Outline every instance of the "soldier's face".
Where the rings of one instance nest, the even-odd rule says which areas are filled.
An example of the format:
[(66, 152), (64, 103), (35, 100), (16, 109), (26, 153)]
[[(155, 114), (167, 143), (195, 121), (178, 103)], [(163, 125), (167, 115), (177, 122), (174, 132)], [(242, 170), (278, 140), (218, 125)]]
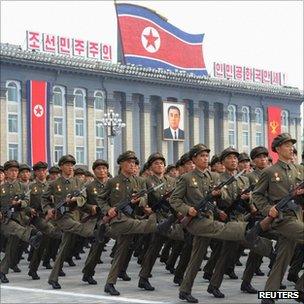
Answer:
[(179, 175), (179, 173), (177, 169), (176, 168), (172, 168), (169, 172), (168, 175), (174, 178), (178, 177)]
[(0, 183), (4, 181), (5, 177), (5, 175), (3, 171), (0, 171)]
[(69, 162), (67, 162), (60, 166), (60, 168), (62, 172), (62, 174), (68, 176), (72, 176), (74, 172), (74, 167), (73, 163)]
[(193, 171), (195, 169), (195, 165), (192, 160), (190, 160), (186, 162), (183, 166), (183, 170), (184, 172), (182, 173), (187, 173)]
[(243, 161), (238, 163), (238, 167), (239, 171), (246, 170), (246, 172), (250, 172), (251, 170), (250, 162), (248, 161)]
[(236, 155), (234, 154), (230, 154), (224, 158), (223, 163), (223, 164), (227, 170), (232, 171), (236, 170), (238, 166), (238, 159)]
[(278, 147), (276, 148), (280, 158), (287, 161), (291, 161), (293, 158), (293, 145), (291, 141), (284, 143)]
[(40, 170), (36, 170), (35, 173), (36, 177), (40, 180), (44, 180), (46, 177), (47, 173), (47, 169), (38, 169)]
[(266, 168), (268, 165), (268, 156), (264, 154), (260, 154), (262, 155), (258, 155), (253, 161), (257, 168), (262, 169)]
[(22, 181), (26, 182), (29, 181), (31, 176), (31, 172), (27, 170), (23, 170), (19, 173), (19, 177)]
[(218, 173), (222, 173), (225, 172), (225, 166), (220, 162), (215, 163), (212, 167), (212, 170)]
[(120, 163), (122, 173), (129, 175), (133, 175), (135, 171), (136, 167), (135, 160), (133, 159), (129, 159), (124, 161)]
[(163, 161), (161, 160), (156, 160), (152, 163), (150, 168), (153, 173), (158, 174), (163, 174), (165, 169), (165, 166)]
[(108, 170), (106, 166), (102, 165), (99, 166), (98, 166), (94, 169), (94, 173), (97, 178), (99, 179), (103, 179), (107, 177), (108, 175)]
[(9, 168), (9, 169), (5, 171), (6, 178), (10, 180), (16, 180), (18, 177), (19, 169), (14, 167), (13, 167)]
[(209, 153), (205, 151), (204, 151), (193, 157), (193, 161), (196, 167), (197, 167), (202, 170), (207, 169), (209, 164)]
[(174, 109), (170, 109), (168, 115), (169, 124), (172, 129), (177, 129), (179, 125), (180, 119), (180, 115), (178, 110)]
[(76, 177), (81, 180), (84, 181), (86, 180), (86, 178), (85, 174), (77, 174)]
[(55, 180), (60, 177), (60, 173), (51, 173), (49, 177), (51, 181), (52, 180)]

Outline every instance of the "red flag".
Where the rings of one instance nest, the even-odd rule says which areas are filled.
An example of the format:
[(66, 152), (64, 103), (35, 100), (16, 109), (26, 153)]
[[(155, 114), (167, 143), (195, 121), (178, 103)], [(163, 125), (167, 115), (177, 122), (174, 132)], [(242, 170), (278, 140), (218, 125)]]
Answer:
[(276, 153), (271, 150), (271, 146), (273, 139), (281, 133), (281, 108), (273, 106), (269, 106), (271, 107), (268, 107), (268, 141), (269, 153), (273, 160), (273, 162), (277, 162), (278, 157), (277, 153)]
[(29, 160), (29, 164), (34, 164), (39, 161), (48, 162), (49, 136), (49, 114), (47, 98), (48, 96), (48, 86), (47, 82), (43, 81), (33, 80), (27, 81), (27, 89), (28, 115), (29, 119), (28, 130)]

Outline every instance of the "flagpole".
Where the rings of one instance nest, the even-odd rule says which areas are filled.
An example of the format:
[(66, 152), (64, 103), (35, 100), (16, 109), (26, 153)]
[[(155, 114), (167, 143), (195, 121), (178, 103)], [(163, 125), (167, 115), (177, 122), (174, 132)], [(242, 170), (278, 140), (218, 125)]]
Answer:
[(125, 61), (124, 52), (121, 33), (119, 22), (119, 19), (117, 9), (117, 4), (116, 0), (113, 0), (115, 8), (116, 15), (117, 19), (117, 31), (118, 35), (117, 44), (117, 52), (119, 56), (119, 58), (122, 62), (122, 64), (126, 65)]

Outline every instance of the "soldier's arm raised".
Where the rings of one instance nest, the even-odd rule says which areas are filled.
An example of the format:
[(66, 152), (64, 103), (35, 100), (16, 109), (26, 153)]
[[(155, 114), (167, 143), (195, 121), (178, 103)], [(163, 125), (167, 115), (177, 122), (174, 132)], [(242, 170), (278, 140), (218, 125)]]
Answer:
[(175, 189), (172, 194), (169, 200), (169, 202), (173, 209), (178, 212), (185, 216), (188, 214), (190, 206), (185, 203), (184, 202), (184, 198), (186, 194), (187, 186), (187, 182), (185, 178), (183, 177), (181, 177), (178, 181), (176, 185)]

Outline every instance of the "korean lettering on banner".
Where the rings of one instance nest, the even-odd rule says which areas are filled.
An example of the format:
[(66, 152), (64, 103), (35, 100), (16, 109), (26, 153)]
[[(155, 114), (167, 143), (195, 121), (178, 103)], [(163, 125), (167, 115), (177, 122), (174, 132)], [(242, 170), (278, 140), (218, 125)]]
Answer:
[(261, 82), (262, 84), (262, 80), (263, 70), (259, 69), (254, 69), (254, 81), (257, 82)]
[(214, 73), (214, 77), (223, 78), (224, 78), (224, 64), (222, 63), (214, 62), (213, 73)]
[(237, 80), (242, 81), (244, 78), (244, 68), (241, 66), (236, 66), (235, 64), (234, 69), (234, 78)]
[(96, 42), (88, 41), (87, 44), (87, 56), (88, 58), (99, 59), (100, 49), (100, 44)]
[(229, 64), (225, 64), (225, 78), (230, 79), (234, 78), (233, 77), (233, 66)]
[(263, 77), (262, 82), (265, 83), (271, 83), (271, 71), (269, 71), (263, 70)]
[(104, 60), (110, 60), (108, 61), (112, 60), (112, 48), (110, 44), (100, 44), (101, 50), (101, 59)]
[(26, 32), (27, 40), (27, 48), (33, 50), (40, 50), (41, 48), (41, 33), (32, 31), (28, 31)]
[(86, 55), (86, 47), (85, 40), (79, 39), (73, 39), (73, 55), (76, 56), (85, 57)]
[(43, 33), (43, 51), (48, 52), (55, 53), (56, 51), (57, 37), (54, 35)]
[(248, 67), (244, 67), (244, 80), (247, 81), (253, 81), (253, 69)]
[(272, 84), (279, 85), (281, 84), (281, 73), (279, 72), (272, 72)]
[(58, 53), (61, 54), (70, 55), (71, 53), (71, 39), (66, 37), (62, 37), (58, 36)]

